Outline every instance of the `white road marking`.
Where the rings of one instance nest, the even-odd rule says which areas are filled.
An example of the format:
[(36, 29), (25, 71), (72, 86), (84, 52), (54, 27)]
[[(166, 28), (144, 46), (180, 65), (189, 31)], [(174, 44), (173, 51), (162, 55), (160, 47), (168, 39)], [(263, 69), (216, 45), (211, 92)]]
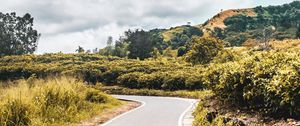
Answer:
[(99, 125), (101, 126), (105, 126), (112, 122), (113, 121), (126, 115), (139, 109), (145, 106), (146, 104), (144, 101), (132, 100), (129, 101), (135, 101), (140, 103), (143, 105), (140, 105), (140, 106), (129, 111), (119, 115), (112, 119), (103, 124)]

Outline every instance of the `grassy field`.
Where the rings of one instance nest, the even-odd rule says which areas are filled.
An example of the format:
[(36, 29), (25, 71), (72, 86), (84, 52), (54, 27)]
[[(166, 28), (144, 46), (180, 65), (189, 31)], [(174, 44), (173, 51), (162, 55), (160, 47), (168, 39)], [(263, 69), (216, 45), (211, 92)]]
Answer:
[(119, 101), (99, 91), (84, 85), (82, 81), (72, 78), (66, 77), (43, 79), (36, 79), (33, 77), (26, 80), (21, 80), (10, 82), (2, 82), (0, 90), (0, 125), (5, 126), (22, 126), (29, 125), (36, 126), (47, 125), (51, 126), (64, 125), (77, 125), (81, 121), (88, 119), (96, 115), (100, 115), (103, 111), (108, 110), (124, 104)]

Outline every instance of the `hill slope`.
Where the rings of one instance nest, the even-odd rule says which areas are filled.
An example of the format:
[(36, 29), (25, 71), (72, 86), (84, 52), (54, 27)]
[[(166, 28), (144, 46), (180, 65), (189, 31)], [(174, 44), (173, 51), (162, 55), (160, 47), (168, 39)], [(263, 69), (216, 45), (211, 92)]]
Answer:
[[(249, 39), (257, 40), (263, 36), (263, 29), (270, 26), (274, 26), (276, 29), (271, 37), (272, 38), (277, 40), (290, 39), (295, 39), (299, 38), (300, 30), (299, 32), (300, 22), (300, 1), (294, 1), (294, 2), (287, 4), (277, 6), (273, 6), (263, 7), (259, 6), (254, 8), (238, 9), (234, 9), (223, 11), (219, 13), (207, 21), (203, 24), (196, 25), (191, 27), (197, 28), (204, 32), (204, 33), (197, 36), (211, 36), (216, 37), (230, 43), (231, 46), (239, 46), (243, 43)], [(165, 41), (170, 41), (175, 40), (184, 34), (185, 34), (184, 30), (188, 26), (179, 26), (174, 28), (166, 29), (161, 33)], [(179, 42), (182, 43), (188, 43), (186, 42)], [(185, 41), (180, 39), (179, 41)], [(187, 41), (190, 39), (186, 39)]]
[(250, 9), (232, 9), (224, 11), (221, 12), (216, 15), (203, 24), (197, 25), (199, 28), (203, 29), (212, 30), (216, 27), (222, 28), (222, 29), (226, 28), (226, 25), (224, 24), (224, 20), (228, 18), (239, 14), (243, 14), (249, 16), (256, 16), (256, 14), (252, 8), (248, 8)]
[(272, 26), (276, 28), (275, 29), (270, 37), (270, 38), (278, 40), (289, 39), (295, 39), (300, 37), (296, 32), (299, 32), (300, 16), (300, 1), (295, 1), (291, 3), (278, 6), (273, 6), (263, 7), (259, 6), (252, 9), (248, 9), (228, 10), (220, 13), (215, 16), (210, 20), (202, 25), (202, 28), (206, 30), (211, 31), (210, 35), (217, 37), (229, 43), (233, 46), (238, 46), (240, 45), (249, 39), (253, 39), (257, 40), (261, 39), (264, 35), (263, 30), (268, 27)]

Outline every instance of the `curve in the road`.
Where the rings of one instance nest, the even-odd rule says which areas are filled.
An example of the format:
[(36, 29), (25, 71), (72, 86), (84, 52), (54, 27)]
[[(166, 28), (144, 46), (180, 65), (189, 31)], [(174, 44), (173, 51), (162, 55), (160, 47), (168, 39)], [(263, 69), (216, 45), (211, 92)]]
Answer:
[(142, 103), (142, 105), (137, 108), (130, 111), (122, 114), (111, 120), (99, 126), (182, 126), (182, 121), (186, 112), (189, 110), (195, 101), (196, 100), (179, 98), (164, 97), (142, 96), (134, 96), (116, 95), (117, 98), (122, 99), (136, 101)]

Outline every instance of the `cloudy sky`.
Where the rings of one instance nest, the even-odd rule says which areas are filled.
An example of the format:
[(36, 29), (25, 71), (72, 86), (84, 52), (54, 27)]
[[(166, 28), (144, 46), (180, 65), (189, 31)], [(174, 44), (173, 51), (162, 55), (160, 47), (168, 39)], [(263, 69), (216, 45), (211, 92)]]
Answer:
[(192, 22), (192, 24), (200, 24), (217, 13), (222, 9), (247, 8), (262, 5), (262, 6), (275, 5), (292, 2), (294, 0), (0, 0), (0, 12), (5, 13), (15, 11), (19, 16), (29, 12), (35, 19), (34, 22), (34, 26), (42, 35), (39, 41), (37, 53), (44, 53), (57, 52), (61, 51), (67, 53), (73, 53), (79, 45), (86, 49), (101, 48), (105, 46), (107, 37), (112, 35), (115, 39), (122, 35), (125, 30), (139, 28), (147, 29), (158, 28), (168, 28), (174, 26), (185, 24), (188, 22)]

